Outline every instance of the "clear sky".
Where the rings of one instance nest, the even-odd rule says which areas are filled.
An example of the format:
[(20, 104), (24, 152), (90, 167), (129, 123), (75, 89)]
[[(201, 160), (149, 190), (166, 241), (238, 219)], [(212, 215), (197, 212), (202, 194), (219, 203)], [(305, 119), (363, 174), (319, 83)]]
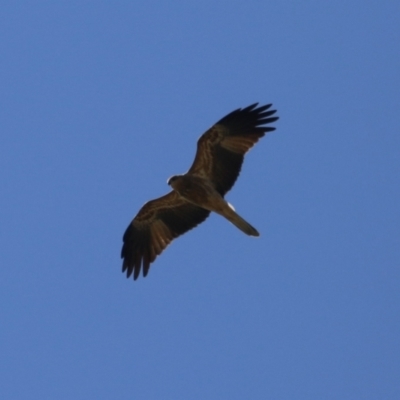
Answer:
[[(0, 6), (0, 393), (1, 399), (291, 399), (400, 399), (400, 3), (396, 1), (164, 1), (5, 1)], [(167, 177), (187, 171), (193, 160), (197, 138), (227, 112), (254, 102), (273, 103), (280, 117), (276, 131), (264, 137), (247, 156), (240, 178), (227, 197), (239, 213), (261, 232), (260, 238), (248, 237), (222, 218), (214, 215), (197, 228), (178, 239), (154, 262), (146, 279), (128, 280), (121, 272), (120, 251), (124, 229), (145, 202), (168, 192)]]

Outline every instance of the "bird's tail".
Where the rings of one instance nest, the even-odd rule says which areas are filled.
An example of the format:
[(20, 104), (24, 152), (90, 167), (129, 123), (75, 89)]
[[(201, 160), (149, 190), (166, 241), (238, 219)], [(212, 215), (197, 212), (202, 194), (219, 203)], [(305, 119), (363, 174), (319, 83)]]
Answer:
[(251, 236), (260, 236), (259, 232), (251, 225), (240, 216), (234, 211), (233, 207), (230, 207), (230, 211), (224, 213), (224, 216), (232, 223), (243, 232)]

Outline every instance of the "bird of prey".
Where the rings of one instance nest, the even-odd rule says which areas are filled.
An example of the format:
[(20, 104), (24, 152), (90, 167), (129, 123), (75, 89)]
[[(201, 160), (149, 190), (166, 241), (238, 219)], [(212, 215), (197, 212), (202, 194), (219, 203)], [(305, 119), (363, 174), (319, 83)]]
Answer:
[(168, 180), (168, 185), (172, 186), (172, 191), (162, 197), (149, 201), (143, 206), (127, 228), (123, 236), (123, 244), (121, 254), (123, 261), (122, 271), (129, 277), (133, 274), (134, 281), (138, 278), (142, 268), (144, 278), (148, 273), (150, 265), (163, 250), (169, 245), (171, 241), (204, 221), (212, 211), (224, 217), (247, 235), (259, 236), (258, 231), (236, 213), (234, 209), (224, 198), (225, 194), (232, 188), (240, 172), (245, 153), (267, 132), (273, 131), (276, 127), (266, 126), (276, 121), (278, 117), (274, 116), (276, 110), (270, 110), (272, 104), (257, 107), (258, 102), (245, 108), (235, 110), (221, 119), (202, 135), (197, 142), (197, 150), (194, 161), (187, 173), (173, 176)]

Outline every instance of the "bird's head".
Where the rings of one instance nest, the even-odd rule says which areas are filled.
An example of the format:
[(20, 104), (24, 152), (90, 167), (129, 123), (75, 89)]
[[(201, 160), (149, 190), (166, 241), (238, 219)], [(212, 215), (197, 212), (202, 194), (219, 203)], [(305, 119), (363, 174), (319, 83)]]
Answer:
[(179, 180), (180, 176), (181, 175), (175, 175), (171, 177), (170, 177), (167, 182), (169, 186), (170, 185), (173, 189), (175, 186), (174, 184)]

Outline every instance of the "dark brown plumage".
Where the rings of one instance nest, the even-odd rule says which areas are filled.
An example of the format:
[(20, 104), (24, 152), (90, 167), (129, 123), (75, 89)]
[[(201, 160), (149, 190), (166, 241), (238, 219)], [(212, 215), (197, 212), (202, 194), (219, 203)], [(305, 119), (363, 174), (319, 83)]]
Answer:
[[(223, 196), (231, 189), (239, 175), (245, 154), (265, 133), (276, 129), (266, 125), (274, 122), (279, 118), (274, 116), (276, 110), (269, 110), (272, 104), (257, 107), (257, 103), (242, 109), (238, 109), (225, 116), (200, 137), (197, 144), (197, 150), (194, 162), (189, 170), (185, 175), (172, 177), (168, 182), (174, 189), (166, 195), (148, 202), (144, 205), (125, 231), (121, 256), (123, 263), (122, 271), (126, 273), (128, 278), (131, 274), (136, 281), (143, 267), (143, 276), (147, 275), (150, 265), (172, 240), (198, 225), (208, 217), (210, 211), (214, 211), (224, 216), (247, 234), (258, 236), (258, 232), (249, 224), (233, 211), (226, 208)], [(201, 191), (196, 190), (196, 185)]]

